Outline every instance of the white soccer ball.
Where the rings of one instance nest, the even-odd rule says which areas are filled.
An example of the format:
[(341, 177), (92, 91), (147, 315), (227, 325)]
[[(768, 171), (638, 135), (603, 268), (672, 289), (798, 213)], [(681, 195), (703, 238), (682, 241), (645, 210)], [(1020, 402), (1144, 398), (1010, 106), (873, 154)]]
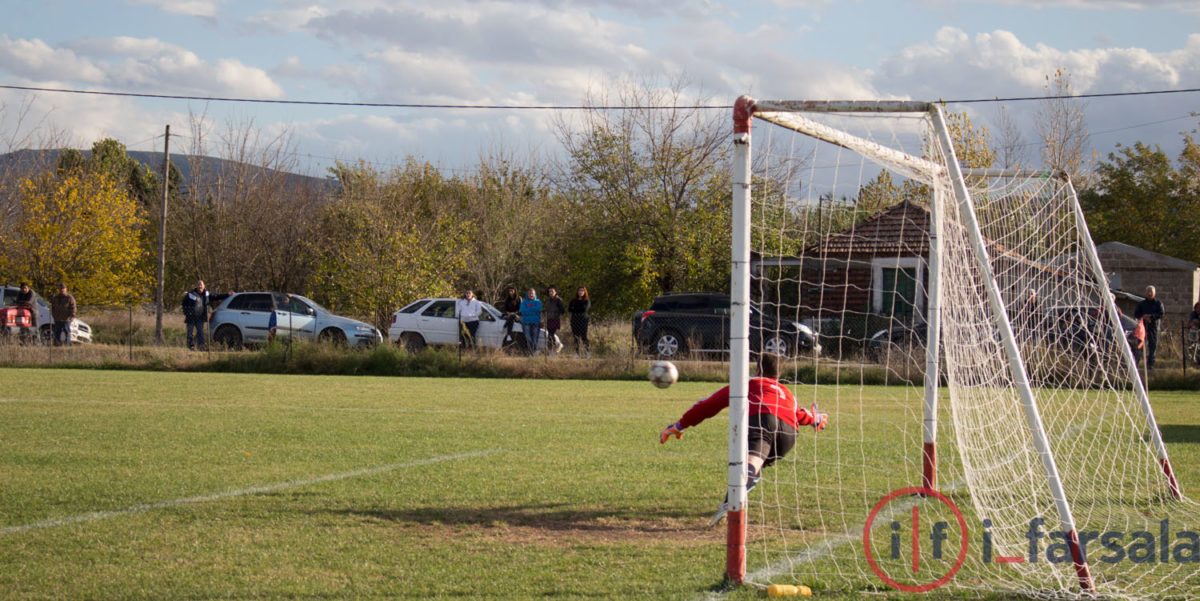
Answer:
[(676, 382), (678, 378), (678, 371), (675, 365), (668, 361), (656, 361), (650, 366), (649, 373), (649, 380), (656, 386), (660, 388), (667, 388)]

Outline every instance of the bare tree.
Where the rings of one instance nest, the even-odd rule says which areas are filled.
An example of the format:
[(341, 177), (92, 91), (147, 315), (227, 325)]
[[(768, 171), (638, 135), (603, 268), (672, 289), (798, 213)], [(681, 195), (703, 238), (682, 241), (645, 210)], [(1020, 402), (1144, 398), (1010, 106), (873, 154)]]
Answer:
[(1078, 188), (1088, 187), (1091, 176), (1089, 170), (1085, 169), (1084, 152), (1088, 142), (1085, 114), (1086, 103), (1080, 99), (1069, 98), (1073, 93), (1070, 83), (1070, 73), (1061, 68), (1046, 77), (1045, 91), (1048, 98), (1041, 102), (1036, 114), (1037, 126), (1042, 143), (1042, 161), (1045, 168), (1065, 171)]
[(1007, 107), (1001, 106), (996, 121), (996, 147), (998, 163), (998, 167), (1004, 169), (1017, 169), (1027, 164), (1024, 140), (1020, 129)]

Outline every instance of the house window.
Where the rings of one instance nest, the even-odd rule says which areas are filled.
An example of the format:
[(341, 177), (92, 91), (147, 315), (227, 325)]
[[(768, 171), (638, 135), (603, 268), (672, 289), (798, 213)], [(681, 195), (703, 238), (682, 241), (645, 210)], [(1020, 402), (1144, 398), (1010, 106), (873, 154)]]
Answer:
[(887, 259), (874, 259), (872, 263), (872, 308), (874, 313), (901, 318), (915, 318), (922, 320), (925, 300), (924, 263), (920, 258), (889, 258)]

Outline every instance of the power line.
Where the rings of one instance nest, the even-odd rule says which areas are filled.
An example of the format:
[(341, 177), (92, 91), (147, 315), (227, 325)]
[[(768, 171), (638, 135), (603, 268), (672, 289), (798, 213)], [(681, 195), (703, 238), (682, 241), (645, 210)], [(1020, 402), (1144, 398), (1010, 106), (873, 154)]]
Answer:
[[(671, 109), (728, 110), (733, 105), (690, 105), (668, 106), (620, 105), (589, 106), (585, 105), (525, 105), (469, 104), (400, 103), (265, 99), (128, 92), (8, 85), (0, 85), (0, 89), (25, 91), (174, 100), (291, 105), (330, 106), (377, 108), (432, 109), (497, 110), (667, 110)], [(946, 104), (957, 104), (1107, 98), (1191, 93), (1200, 92), (1200, 88), (1097, 93), (1068, 95), (999, 97), (967, 99), (942, 99)]]
[(960, 104), (994, 102), (1012, 102), (1061, 99), (1065, 100), (1099, 98), (1175, 94), (1200, 92), (1200, 88), (1125, 92), (1115, 92), (1067, 95), (1035, 96), (1000, 98), (942, 100), (948, 104)]
[(718, 109), (727, 110), (733, 105), (650, 106), (628, 105), (596, 106), (576, 105), (509, 105), (463, 104), (388, 103), (263, 99), (182, 95), (71, 89), (8, 85), (0, 85), (0, 89), (39, 92), (176, 100), (190, 100), (212, 102), (248, 103), (269, 104), (382, 108), (500, 110), (637, 110), (694, 109), (707, 110)]

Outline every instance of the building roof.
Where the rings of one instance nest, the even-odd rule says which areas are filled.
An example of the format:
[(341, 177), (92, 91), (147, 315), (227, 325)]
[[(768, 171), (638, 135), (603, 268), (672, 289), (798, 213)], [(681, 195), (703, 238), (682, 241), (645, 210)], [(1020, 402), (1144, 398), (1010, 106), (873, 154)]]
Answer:
[(1159, 263), (1168, 268), (1192, 271), (1198, 269), (1200, 265), (1181, 259), (1158, 253), (1116, 241), (1111, 241), (1097, 245), (1098, 254), (1106, 251), (1117, 252), (1133, 256), (1150, 262)]
[(806, 250), (806, 254), (815, 253), (831, 255), (869, 255), (873, 256), (928, 255), (929, 246), (930, 210), (908, 200), (885, 210), (877, 215), (846, 230), (830, 234), (819, 244)]

